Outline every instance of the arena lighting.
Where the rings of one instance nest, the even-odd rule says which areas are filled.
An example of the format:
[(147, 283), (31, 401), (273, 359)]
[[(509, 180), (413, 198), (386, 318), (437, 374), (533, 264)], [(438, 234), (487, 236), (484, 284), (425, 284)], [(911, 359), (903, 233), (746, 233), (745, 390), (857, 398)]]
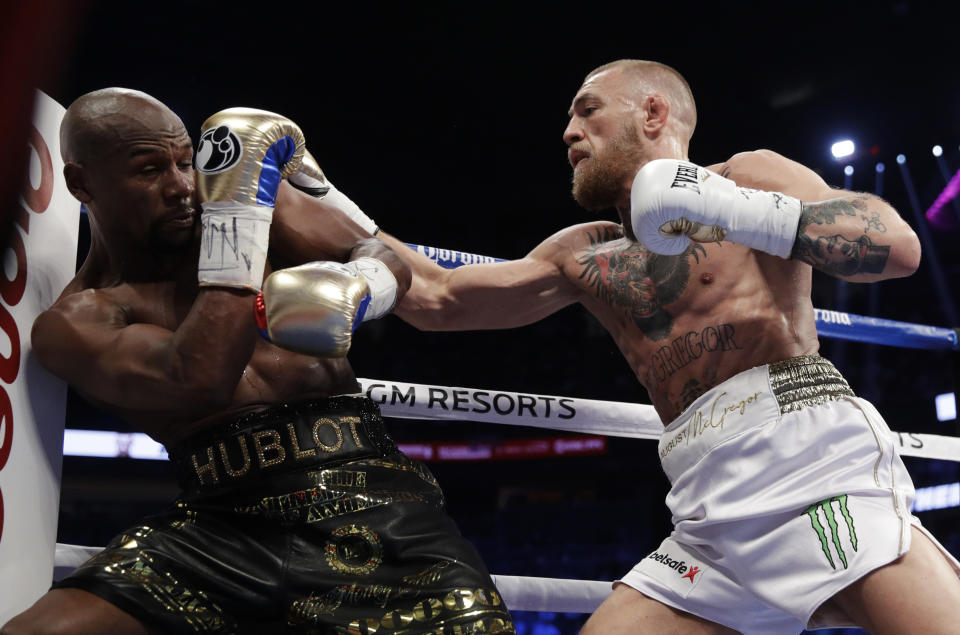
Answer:
[(877, 163), (875, 168), (877, 173), (883, 173), (885, 170), (885, 164), (881, 162)]
[(939, 157), (943, 154), (943, 150), (941, 146), (939, 145), (935, 145), (932, 149), (932, 153), (934, 157)]
[(848, 165), (844, 167), (844, 174), (847, 176), (852, 176), (854, 173), (854, 168), (852, 165)]
[(960, 506), (960, 482), (946, 484), (928, 487), (917, 488), (912, 511), (917, 512), (955, 507)]
[[(960, 216), (960, 212), (957, 212), (957, 204), (956, 200), (960, 191), (960, 170), (958, 170), (955, 175), (947, 180), (947, 184), (934, 202), (926, 212), (924, 217), (935, 227), (939, 229), (952, 229), (956, 227), (957, 221), (957, 216)], [(954, 207), (953, 213), (947, 208), (948, 204)]]
[(904, 154), (898, 154), (896, 158), (896, 162), (901, 165), (905, 164), (906, 160), (906, 158)]
[(846, 139), (834, 143), (831, 147), (831, 152), (834, 157), (838, 159), (852, 155), (855, 150), (855, 145), (852, 140)]
[(935, 398), (935, 404), (938, 421), (950, 421), (957, 418), (957, 413), (955, 393), (951, 392), (938, 395)]

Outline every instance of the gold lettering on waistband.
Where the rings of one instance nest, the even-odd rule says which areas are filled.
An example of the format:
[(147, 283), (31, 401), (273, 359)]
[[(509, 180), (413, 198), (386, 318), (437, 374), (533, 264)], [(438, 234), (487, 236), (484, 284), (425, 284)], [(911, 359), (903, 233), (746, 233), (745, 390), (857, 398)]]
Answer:
[(364, 447), (359, 437), (355, 426), (361, 422), (360, 418), (356, 416), (341, 416), (341, 421), (348, 423), (356, 447), (360, 448)]
[[(282, 463), (286, 457), (286, 453), (280, 442), (281, 438), (280, 434), (276, 430), (270, 429), (253, 432), (252, 436), (261, 468), (268, 467)], [(264, 453), (268, 450), (273, 450), (277, 453), (273, 458), (267, 459)], [(266, 437), (271, 437), (272, 441), (265, 445), (261, 442)]]
[(321, 485), (329, 488), (340, 487), (357, 488), (362, 489), (366, 487), (366, 472), (362, 471), (335, 469), (328, 469), (321, 472), (319, 478)]
[(230, 463), (224, 441), (219, 442), (219, 448), (225, 471), (227, 475), (236, 478), (244, 476), (249, 470), (251, 462), (245, 439), (242, 435), (235, 437), (238, 441), (240, 447), (243, 460), (243, 466), (238, 470), (233, 469)]
[(214, 461), (213, 447), (206, 447), (207, 463), (199, 466), (196, 454), (191, 455), (193, 465), (197, 478), (202, 486), (204, 484), (204, 474), (209, 473), (212, 479), (212, 484), (219, 484), (219, 479)]
[(300, 450), (299, 443), (295, 427), (292, 423), (288, 423), (287, 426), (295, 459), (299, 460), (311, 458), (316, 455), (316, 448), (312, 448), (307, 450)]
[[(343, 433), (336, 420), (328, 418), (321, 418), (314, 422), (312, 433), (313, 439), (317, 447), (325, 452), (331, 453), (339, 451), (343, 445)], [(337, 438), (336, 445), (328, 445), (322, 442), (319, 437), (319, 433), (320, 427), (325, 425), (329, 426), (335, 431)]]

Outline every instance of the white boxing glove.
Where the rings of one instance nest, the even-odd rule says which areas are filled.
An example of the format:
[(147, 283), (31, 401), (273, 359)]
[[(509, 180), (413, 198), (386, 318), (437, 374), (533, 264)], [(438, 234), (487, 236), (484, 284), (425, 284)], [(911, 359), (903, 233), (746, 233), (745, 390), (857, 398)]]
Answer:
[(704, 243), (726, 240), (784, 258), (789, 258), (796, 238), (802, 207), (801, 200), (783, 194), (739, 187), (732, 181), (687, 161), (671, 159), (658, 159), (648, 163), (636, 174), (631, 191), (631, 223), (635, 236), (649, 250), (662, 255), (677, 255), (684, 252), (692, 240)]

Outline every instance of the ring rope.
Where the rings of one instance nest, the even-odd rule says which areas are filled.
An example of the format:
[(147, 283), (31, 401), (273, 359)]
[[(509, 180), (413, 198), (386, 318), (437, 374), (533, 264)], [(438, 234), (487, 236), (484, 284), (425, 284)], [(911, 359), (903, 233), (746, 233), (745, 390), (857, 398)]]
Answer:
[[(406, 383), (360, 378), (363, 392), (377, 403), (386, 417), (488, 422), (631, 438), (658, 439), (663, 428), (656, 411), (649, 405), (522, 393)], [(611, 582), (605, 581), (493, 575), (494, 582), (508, 607), (517, 611), (550, 611), (591, 614), (611, 591)], [(936, 435), (894, 432), (903, 455), (945, 460), (960, 461), (960, 438)], [(77, 566), (99, 552), (101, 548), (57, 543), (56, 547), (54, 579), (64, 577)]]
[[(930, 326), (853, 314), (838, 311), (814, 309), (818, 336), (907, 348), (960, 351), (960, 329)], [(409, 247), (445, 268), (450, 269), (469, 264), (504, 262), (508, 260), (458, 251), (405, 243)]]
[[(405, 383), (360, 378), (363, 393), (379, 404), (386, 417), (472, 421), (525, 426), (626, 438), (658, 439), (664, 427), (654, 408), (649, 405), (513, 392)], [(815, 309), (818, 336), (909, 348), (960, 351), (960, 330), (875, 318), (840, 312)], [(499, 575), (491, 576), (510, 610), (592, 613), (611, 592), (611, 581), (602, 581)], [(929, 434), (894, 432), (901, 455), (960, 462), (960, 438)], [(408, 244), (413, 249), (448, 269), (466, 264), (505, 262), (501, 259), (452, 250)], [(54, 580), (62, 578), (103, 548), (58, 543), (56, 547)]]
[[(572, 432), (638, 439), (659, 439), (664, 427), (652, 405), (468, 388), (418, 384), (359, 378), (363, 393), (379, 404), (383, 415), (387, 417), (468, 421), (527, 426)], [(960, 437), (916, 433), (892, 432), (902, 455), (960, 462)]]

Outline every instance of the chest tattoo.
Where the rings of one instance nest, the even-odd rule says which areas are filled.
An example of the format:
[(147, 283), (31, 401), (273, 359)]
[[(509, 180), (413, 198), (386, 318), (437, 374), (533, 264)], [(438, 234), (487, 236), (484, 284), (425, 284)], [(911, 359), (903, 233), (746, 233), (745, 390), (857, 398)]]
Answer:
[(589, 234), (590, 246), (584, 249), (576, 261), (582, 268), (579, 278), (586, 281), (600, 301), (624, 312), (645, 335), (654, 340), (661, 340), (667, 337), (672, 328), (674, 318), (664, 307), (678, 299), (686, 288), (689, 280), (692, 259), (697, 263), (707, 254), (702, 245), (693, 242), (683, 254), (675, 256), (662, 256), (649, 251), (639, 243), (625, 239), (611, 241), (610, 233), (598, 229), (595, 234)]

